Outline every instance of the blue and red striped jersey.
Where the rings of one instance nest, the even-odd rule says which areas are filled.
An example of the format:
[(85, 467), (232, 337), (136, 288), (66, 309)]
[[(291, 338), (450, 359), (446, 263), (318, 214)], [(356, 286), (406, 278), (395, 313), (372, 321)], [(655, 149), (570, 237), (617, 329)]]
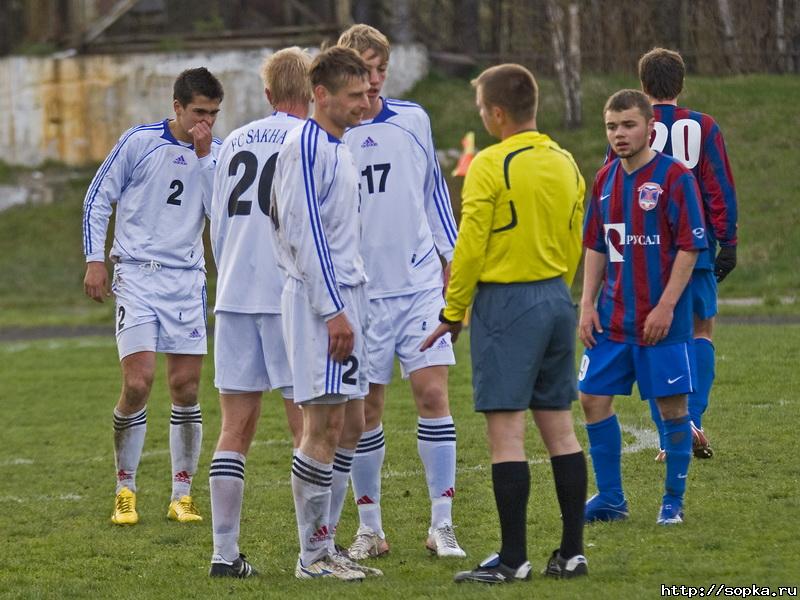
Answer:
[[(718, 125), (712, 117), (706, 114), (670, 104), (655, 104), (653, 108), (656, 123), (650, 145), (652, 149), (671, 155), (692, 170), (700, 189), (708, 232), (709, 249), (698, 257), (696, 269), (713, 269), (717, 241), (724, 246), (737, 244), (737, 200), (735, 186), (722, 133)], [(607, 152), (607, 162), (615, 156), (610, 147)]]
[[(606, 274), (598, 299), (597, 307), (604, 332), (613, 341), (643, 345), (643, 328), (646, 317), (658, 302), (667, 284), (678, 250), (701, 251), (708, 247), (705, 225), (697, 182), (691, 172), (677, 160), (659, 152), (650, 162), (629, 174), (623, 169), (620, 159), (616, 158), (607, 163), (598, 173), (595, 179), (584, 225), (584, 247), (606, 254)], [(676, 306), (670, 331), (661, 344), (689, 341), (692, 335), (692, 309), (689, 297), (685, 292)]]

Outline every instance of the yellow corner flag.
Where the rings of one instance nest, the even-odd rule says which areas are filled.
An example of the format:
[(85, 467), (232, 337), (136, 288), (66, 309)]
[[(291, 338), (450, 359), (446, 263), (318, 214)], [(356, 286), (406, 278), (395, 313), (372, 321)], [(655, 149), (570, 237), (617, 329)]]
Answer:
[(475, 136), (474, 132), (470, 131), (466, 133), (461, 142), (462, 146), (462, 152), (455, 168), (452, 172), (453, 177), (464, 177), (466, 174), (470, 164), (475, 155)]

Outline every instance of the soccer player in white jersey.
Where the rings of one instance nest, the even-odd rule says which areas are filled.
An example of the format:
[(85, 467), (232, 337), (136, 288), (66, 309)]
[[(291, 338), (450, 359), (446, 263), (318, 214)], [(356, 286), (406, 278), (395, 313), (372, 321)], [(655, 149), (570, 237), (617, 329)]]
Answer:
[[(291, 373), (283, 340), (280, 307), (284, 278), (278, 268), (273, 249), (272, 228), (269, 219), (269, 201), (276, 161), (288, 133), (305, 122), (311, 100), (308, 72), (311, 60), (307, 53), (295, 47), (278, 51), (265, 60), (262, 71), (266, 97), (274, 111), (271, 115), (249, 123), (233, 131), (222, 144), (214, 186), (211, 213), (211, 243), (218, 268), (215, 341), (215, 383), (220, 392), (222, 420), (220, 436), (212, 459), (209, 477), (212, 511), (213, 551), (210, 576), (248, 577), (257, 573), (240, 552), (238, 544), (244, 485), (245, 459), (257, 427), (263, 392), (279, 388), (284, 397), (291, 423), (300, 415), (291, 398)], [(293, 427), (298, 437), (303, 421)]]
[[(276, 233), (278, 262), (288, 275), (282, 296), (282, 320), (287, 352), (292, 369), (294, 402), (303, 406), (303, 435), (293, 460), (291, 478), (300, 544), (295, 574), (299, 578), (364, 579), (364, 572), (342, 555), (336, 554), (331, 533), (339, 514), (332, 504), (331, 484), (340, 467), (346, 480), (350, 462), (338, 456), (351, 456), (363, 429), (363, 398), (367, 392), (365, 335), (367, 316), (366, 273), (359, 249), (361, 236), (359, 178), (351, 153), (340, 140), (346, 128), (359, 123), (367, 107), (368, 69), (355, 51), (335, 46), (320, 53), (311, 64), (310, 77), (315, 102), (313, 118), (288, 134), (278, 158), (272, 188), (271, 216)], [(341, 448), (341, 437), (352, 441), (352, 448)], [(340, 512), (343, 498), (334, 502)]]
[(84, 283), (85, 294), (99, 303), (110, 295), (105, 260), (105, 239), (112, 207), (116, 203), (114, 239), (109, 257), (115, 268), (111, 289), (116, 297), (116, 336), (122, 372), (122, 390), (113, 415), (117, 487), (112, 523), (129, 526), (138, 522), (136, 506), (136, 476), (146, 433), (146, 406), (154, 376), (157, 351), (167, 354), (167, 376), (172, 405), (170, 424), (170, 448), (172, 463), (172, 495), (167, 517), (180, 522), (202, 521), (190, 495), (191, 481), (197, 467), (202, 439), (201, 411), (197, 399), (202, 357), (206, 352), (206, 290), (202, 234), (210, 204), (216, 156), (220, 142), (211, 133), (224, 94), (220, 82), (204, 67), (183, 71), (174, 82), (174, 118), (132, 128), (124, 134), (99, 169), (85, 197), (83, 224), (83, 242), (87, 265)]
[[(452, 516), (452, 503), (455, 489), (456, 433), (448, 402), (448, 366), (456, 363), (449, 334), (441, 338), (433, 348), (421, 353), (418, 349), (438, 323), (439, 313), (444, 307), (443, 291), (448, 275), (457, 233), (449, 197), (435, 153), (429, 118), (423, 108), (413, 103), (381, 97), (381, 90), (386, 78), (390, 51), (388, 40), (379, 30), (359, 23), (342, 34), (337, 44), (357, 50), (370, 68), (369, 108), (363, 121), (345, 134), (345, 141), (355, 158), (361, 176), (363, 228), (362, 250), (369, 279), (370, 323), (367, 339), (370, 390), (365, 403), (365, 431), (356, 451), (351, 474), (361, 524), (348, 554), (356, 560), (385, 554), (389, 549), (382, 526), (380, 500), (381, 472), (385, 451), (382, 417), (386, 386), (391, 382), (394, 358), (397, 354), (404, 377), (409, 377), (418, 415), (417, 448), (425, 470), (432, 515), (425, 546), (439, 557), (465, 557), (454, 535)], [(443, 273), (441, 257), (446, 265)]]

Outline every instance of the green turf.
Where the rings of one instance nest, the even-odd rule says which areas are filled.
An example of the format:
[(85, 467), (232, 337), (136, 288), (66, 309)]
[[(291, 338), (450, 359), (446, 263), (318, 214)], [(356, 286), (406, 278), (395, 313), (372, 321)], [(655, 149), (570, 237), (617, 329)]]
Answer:
[[(800, 348), (800, 326), (758, 326), (726, 325), (717, 331), (718, 377), (705, 425), (717, 454), (711, 461), (695, 461), (691, 469), (684, 526), (665, 529), (655, 525), (664, 467), (652, 461), (656, 452), (646, 409), (636, 398), (619, 399), (617, 405), (628, 446), (638, 442), (640, 450), (623, 455), (624, 478), (632, 513), (629, 522), (587, 527), (586, 538), (591, 575), (586, 581), (564, 582), (541, 579), (500, 590), (451, 584), (454, 570), (470, 567), (498, 546), (498, 535), (482, 418), (472, 412), (466, 335), (457, 345), (460, 364), (451, 371), (450, 395), (459, 438), (457, 493), (454, 512), (459, 540), (470, 556), (463, 560), (442, 561), (429, 558), (422, 547), (428, 516), (427, 494), (415, 446), (415, 419), (407, 387), (396, 380), (390, 389), (385, 420), (387, 451), (383, 494), (385, 527), (392, 549), (389, 556), (374, 563), (386, 571), (386, 578), (354, 585), (299, 582), (292, 578), (297, 542), (289, 484), (291, 449), (279, 399), (269, 395), (248, 463), (241, 547), (265, 577), (251, 581), (211, 581), (206, 577), (211, 544), (207, 472), (220, 420), (208, 365), (202, 383), (205, 441), (193, 493), (207, 520), (198, 525), (179, 525), (165, 519), (169, 492), (168, 403), (161, 362), (149, 409), (149, 431), (138, 479), (141, 523), (133, 528), (115, 528), (109, 521), (113, 498), (111, 411), (120, 384), (115, 349), (110, 337), (0, 343), (1, 418), (4, 428), (0, 457), (0, 528), (3, 541), (0, 596), (11, 598), (50, 598), (291, 597), (404, 598), (448, 596), (635, 599), (659, 597), (660, 585), (797, 585), (800, 548), (796, 532), (800, 511), (796, 451)], [(558, 541), (558, 513), (550, 470), (543, 448), (532, 428), (528, 442), (532, 481), (528, 528), (529, 554), (537, 573)], [(343, 542), (354, 532), (356, 507), (348, 500), (341, 527)], [(579, 438), (585, 443), (584, 428), (578, 427)]]

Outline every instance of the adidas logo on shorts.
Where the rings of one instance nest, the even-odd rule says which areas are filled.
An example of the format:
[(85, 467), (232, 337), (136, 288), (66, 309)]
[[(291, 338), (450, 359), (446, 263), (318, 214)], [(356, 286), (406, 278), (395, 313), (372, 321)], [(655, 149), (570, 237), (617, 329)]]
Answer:
[(449, 348), (451, 344), (450, 343), (445, 337), (440, 337), (435, 347), (437, 349), (442, 349)]
[(184, 165), (184, 166), (188, 164), (182, 155), (179, 155), (173, 162), (173, 164)]
[(377, 147), (379, 145), (372, 138), (368, 136), (361, 145), (361, 148)]
[(191, 339), (202, 339), (203, 335), (199, 332), (197, 328), (194, 328), (188, 337)]

